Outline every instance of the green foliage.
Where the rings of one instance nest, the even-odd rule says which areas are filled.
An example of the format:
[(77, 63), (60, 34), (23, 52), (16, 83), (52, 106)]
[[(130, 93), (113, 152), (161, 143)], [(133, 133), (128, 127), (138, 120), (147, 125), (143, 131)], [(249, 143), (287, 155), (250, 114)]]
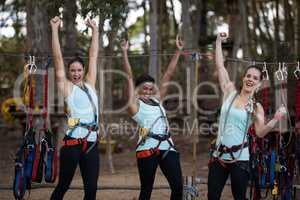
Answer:
[(0, 102), (1, 102), (8, 97), (12, 97), (13, 88), (15, 80), (18, 76), (22, 74), (23, 70), (24, 62), (24, 57), (19, 54), (19, 52), (24, 52), (25, 41), (24, 37), (20, 38), (21, 37), (11, 37), (13, 38), (2, 37), (0, 41), (0, 85), (1, 87), (3, 83), (8, 84), (8, 88), (4, 89), (0, 89)]
[(81, 0), (79, 2), (81, 10), (80, 11), (83, 17), (86, 17), (89, 13), (93, 17), (99, 15), (104, 16), (105, 19), (116, 19), (122, 17), (124, 17), (128, 11), (127, 2), (124, 0)]
[(139, 34), (144, 32), (144, 21), (143, 17), (139, 17), (136, 22), (136, 23), (129, 27), (128, 30), (128, 37), (130, 38), (138, 36)]

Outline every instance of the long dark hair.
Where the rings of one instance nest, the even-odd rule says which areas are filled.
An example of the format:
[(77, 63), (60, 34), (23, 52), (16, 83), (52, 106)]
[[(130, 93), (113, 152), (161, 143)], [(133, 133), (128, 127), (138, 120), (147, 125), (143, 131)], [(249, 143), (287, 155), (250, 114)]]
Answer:
[[(260, 66), (256, 65), (251, 65), (247, 67), (244, 72), (242, 77), (243, 79), (246, 75), (249, 69), (255, 69), (259, 71), (260, 73), (259, 79), (261, 79), (258, 81), (262, 81), (263, 79), (263, 75), (262, 68)], [(257, 104), (258, 95), (257, 91), (255, 91), (253, 97), (254, 111), (252, 115), (253, 120), (255, 116), (254, 117), (254, 113), (256, 113), (257, 107), (256, 102)], [(240, 91), (241, 91), (242, 87), (241, 85)]]

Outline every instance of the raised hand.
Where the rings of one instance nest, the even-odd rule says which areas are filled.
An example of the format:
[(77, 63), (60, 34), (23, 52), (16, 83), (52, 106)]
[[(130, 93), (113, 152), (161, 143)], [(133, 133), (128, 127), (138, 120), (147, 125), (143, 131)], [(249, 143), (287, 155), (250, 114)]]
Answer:
[(274, 115), (274, 119), (278, 120), (279, 122), (281, 120), (286, 116), (287, 112), (286, 108), (282, 105), (283, 106), (281, 106), (277, 109), (275, 114)]
[(128, 41), (124, 39), (121, 44), (121, 47), (123, 51), (127, 51), (129, 49), (129, 45)]
[(227, 34), (224, 32), (222, 32), (217, 35), (217, 40), (224, 41), (228, 38)]
[(61, 23), (61, 19), (57, 16), (56, 16), (50, 20), (50, 24), (53, 30), (54, 29), (58, 29), (58, 27), (59, 27)]
[(93, 29), (91, 30), (97, 30), (98, 27), (97, 26), (96, 22), (93, 20), (89, 18), (85, 21), (85, 24), (89, 27)]
[(176, 38), (176, 45), (178, 50), (182, 50), (184, 46), (184, 42), (183, 41), (179, 35), (177, 35)]

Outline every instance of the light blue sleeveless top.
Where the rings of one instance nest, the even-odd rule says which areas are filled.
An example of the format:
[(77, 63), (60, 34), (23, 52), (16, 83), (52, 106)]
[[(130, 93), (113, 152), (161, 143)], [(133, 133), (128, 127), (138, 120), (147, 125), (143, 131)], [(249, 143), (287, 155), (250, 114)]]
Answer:
[[(228, 114), (225, 128), (224, 129), (225, 118), (231, 103), (237, 94), (236, 90), (232, 91), (223, 103), (221, 110), (221, 114), (219, 120), (219, 126), (218, 135), (216, 143), (216, 147), (220, 143), (228, 147), (235, 145), (239, 145), (243, 143), (244, 135), (247, 134), (249, 128), (252, 123), (251, 117), (249, 114), (248, 125), (247, 122), (247, 116), (248, 114), (246, 110), (244, 109), (235, 108), (232, 104)], [(249, 161), (249, 151), (248, 147), (242, 149), (242, 153), (240, 149), (237, 152), (233, 153), (234, 157), (238, 160), (245, 161)], [(232, 160), (231, 154), (224, 153), (221, 158), (225, 160)], [(247, 140), (247, 135), (245, 136), (245, 143)], [(216, 152), (214, 152), (214, 156), (217, 156)]]
[[(72, 91), (71, 93), (65, 100), (67, 104), (69, 111), (69, 116), (67, 117), (75, 118), (79, 118), (81, 123), (90, 123), (94, 122), (94, 114), (93, 107), (87, 95), (79, 86), (75, 85), (73, 85)], [(72, 135), (73, 138), (83, 138), (88, 135), (88, 131), (86, 128), (78, 127), (73, 130)], [(96, 114), (98, 120), (98, 98), (95, 91), (94, 90), (89, 84), (85, 83), (84, 83), (89, 92), (90, 95), (96, 107), (97, 112)], [(96, 141), (97, 137), (97, 133), (96, 131), (92, 131), (88, 137), (87, 140), (91, 142), (92, 142)], [(69, 128), (66, 133), (68, 135), (70, 132)]]
[[(137, 113), (132, 117), (134, 121), (136, 121), (140, 127), (147, 128), (154, 134), (167, 134), (166, 129), (167, 131), (168, 125), (166, 120), (166, 114), (164, 109), (162, 105), (158, 106), (154, 106), (146, 104), (142, 100), (138, 100), (139, 102), (139, 109)], [(153, 148), (154, 148), (158, 145), (159, 141), (155, 139), (151, 138), (147, 138), (144, 143), (143, 143), (137, 147), (136, 151), (138, 151), (147, 150)], [(161, 150), (168, 150), (170, 146), (168, 142), (169, 141), (162, 141), (158, 148)], [(142, 137), (140, 135), (138, 142), (138, 143), (141, 141)], [(174, 144), (171, 138), (169, 138), (169, 139), (173, 145)], [(170, 150), (176, 151), (172, 148)], [(158, 99), (154, 101), (158, 102)]]

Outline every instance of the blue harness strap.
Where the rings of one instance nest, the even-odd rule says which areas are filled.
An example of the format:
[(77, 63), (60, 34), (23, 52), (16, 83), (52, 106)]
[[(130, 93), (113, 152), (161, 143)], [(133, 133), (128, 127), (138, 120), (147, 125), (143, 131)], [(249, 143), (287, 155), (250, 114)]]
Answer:
[(42, 144), (46, 150), (45, 153), (44, 173), (44, 176), (45, 182), (50, 183), (56, 182), (55, 181), (57, 174), (57, 163), (58, 161), (57, 148), (54, 144), (54, 138), (52, 133), (48, 130), (45, 133)]
[(19, 148), (16, 154), (15, 163), (15, 171), (13, 185), (13, 193), (16, 200), (22, 200), (27, 190), (31, 188), (32, 175), (33, 165), (35, 157), (35, 139), (34, 141), (35, 134), (35, 130), (32, 128), (30, 128), (25, 135), (22, 145)]
[(23, 148), (22, 146), (19, 150), (17, 157), (15, 161), (15, 172), (13, 184), (13, 193), (16, 200), (22, 200), (24, 196), (27, 189), (27, 181), (24, 170), (24, 157)]
[(274, 149), (271, 151), (270, 166), (270, 189), (272, 190), (274, 186), (275, 177), (275, 173), (276, 157), (276, 153)]

